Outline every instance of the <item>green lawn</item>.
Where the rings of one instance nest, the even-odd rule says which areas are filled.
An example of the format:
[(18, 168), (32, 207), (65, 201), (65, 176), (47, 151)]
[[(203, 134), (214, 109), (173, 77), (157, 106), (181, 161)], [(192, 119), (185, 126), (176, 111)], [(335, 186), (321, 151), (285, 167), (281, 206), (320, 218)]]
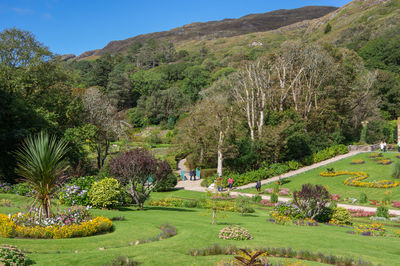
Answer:
[[(92, 210), (93, 214), (100, 215), (107, 217), (124, 216), (127, 220), (114, 222), (115, 232), (91, 237), (56, 240), (16, 239), (1, 238), (1, 243), (13, 244), (29, 252), (28, 256), (39, 265), (103, 265), (119, 255), (125, 255), (143, 263), (142, 265), (212, 265), (217, 261), (232, 256), (221, 256), (193, 257), (188, 254), (189, 250), (196, 248), (202, 248), (217, 243), (224, 245), (235, 245), (241, 247), (290, 247), (296, 250), (308, 250), (314, 252), (357, 258), (377, 264), (396, 265), (400, 259), (400, 252), (398, 248), (399, 238), (389, 237), (371, 237), (347, 234), (348, 228), (344, 228), (325, 225), (314, 227), (283, 226), (267, 222), (268, 210), (258, 207), (253, 215), (243, 216), (237, 213), (226, 213), (227, 217), (219, 220), (217, 225), (211, 225), (211, 218), (206, 210), (178, 208), (147, 207), (145, 211), (138, 211), (134, 208), (125, 208), (119, 211), (103, 210)], [(218, 240), (218, 231), (228, 224), (238, 224), (248, 229), (255, 239), (247, 241)], [(155, 242), (130, 246), (130, 242), (156, 235), (160, 232), (159, 227), (165, 223), (169, 223), (177, 228), (178, 234), (171, 238)], [(8, 194), (0, 194), (0, 198), (7, 198), (13, 201), (14, 207), (0, 207), (0, 213), (17, 212), (27, 203), (26, 198)], [(205, 197), (204, 193), (184, 191), (175, 191), (164, 193), (153, 193), (152, 198), (157, 199), (165, 197), (198, 198)], [(273, 261), (285, 262), (285, 259), (274, 258)], [(319, 264), (306, 261), (307, 266)]]
[[(385, 153), (383, 158), (389, 158), (394, 162), (389, 165), (381, 165), (367, 157), (371, 155), (368, 153), (362, 153), (330, 164), (322, 167), (317, 168), (289, 178), (290, 182), (281, 186), (283, 188), (289, 188), (291, 192), (301, 189), (302, 184), (308, 183), (315, 184), (321, 184), (325, 186), (331, 194), (340, 194), (342, 200), (346, 198), (354, 198), (358, 199), (361, 193), (366, 193), (369, 200), (381, 200), (386, 196), (385, 192), (392, 194), (392, 200), (400, 200), (400, 187), (390, 188), (391, 189), (373, 188), (367, 188), (347, 186), (342, 183), (349, 175), (338, 176), (334, 177), (324, 177), (320, 176), (320, 172), (324, 171), (328, 168), (334, 168), (335, 170), (360, 171), (368, 173), (369, 177), (362, 181), (370, 181), (386, 179), (394, 180), (391, 176), (393, 167), (396, 161), (400, 161), (396, 156), (399, 153)], [(353, 159), (363, 159), (365, 164), (354, 165), (350, 164)], [(241, 190), (241, 192), (256, 193), (256, 188), (252, 188)], [(273, 187), (273, 184), (270, 184), (262, 186), (262, 191), (267, 188)]]

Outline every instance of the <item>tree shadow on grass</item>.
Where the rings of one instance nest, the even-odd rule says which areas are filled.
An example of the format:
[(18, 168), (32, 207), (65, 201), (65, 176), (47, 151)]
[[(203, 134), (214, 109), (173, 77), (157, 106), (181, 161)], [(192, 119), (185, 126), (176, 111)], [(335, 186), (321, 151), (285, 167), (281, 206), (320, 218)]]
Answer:
[(259, 215), (251, 214), (245, 214), (241, 216), (248, 217), (259, 217)]
[(242, 223), (236, 223), (238, 222), (233, 223), (225, 222), (218, 222), (215, 224), (220, 225), (242, 225)]
[(192, 210), (180, 208), (163, 207), (153, 206), (148, 206), (143, 209), (143, 211), (152, 210), (156, 210), (169, 211), (186, 212), (197, 212), (194, 210)]
[(147, 206), (145, 207), (141, 210), (138, 209), (134, 206), (130, 207), (120, 207), (116, 208), (117, 210), (122, 212), (129, 211), (137, 211), (142, 212), (140, 211), (157, 210), (169, 211), (186, 212), (196, 212), (195, 210), (191, 210), (175, 207), (177, 208), (167, 207), (151, 206)]

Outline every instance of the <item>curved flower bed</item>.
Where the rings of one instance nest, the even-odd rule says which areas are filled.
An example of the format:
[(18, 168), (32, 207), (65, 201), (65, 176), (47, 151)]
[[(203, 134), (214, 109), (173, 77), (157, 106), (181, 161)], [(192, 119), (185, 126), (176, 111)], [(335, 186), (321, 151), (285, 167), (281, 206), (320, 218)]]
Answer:
[(76, 224), (72, 223), (67, 225), (60, 225), (56, 224), (44, 226), (45, 225), (29, 225), (19, 224), (13, 220), (14, 216), (9, 216), (0, 213), (0, 236), (10, 238), (16, 237), (27, 238), (51, 238), (55, 239), (90, 236), (100, 233), (111, 231), (112, 227), (112, 223), (110, 219), (102, 217), (96, 217)]
[(368, 174), (364, 172), (358, 172), (342, 171), (339, 171), (335, 172), (321, 172), (320, 175), (326, 177), (333, 177), (341, 175), (351, 175), (351, 177), (350, 177), (345, 180), (344, 179), (344, 184), (350, 186), (364, 187), (375, 188), (387, 188), (396, 187), (400, 185), (400, 181), (388, 180), (383, 180), (372, 182), (360, 182), (363, 180), (367, 178), (368, 178)]

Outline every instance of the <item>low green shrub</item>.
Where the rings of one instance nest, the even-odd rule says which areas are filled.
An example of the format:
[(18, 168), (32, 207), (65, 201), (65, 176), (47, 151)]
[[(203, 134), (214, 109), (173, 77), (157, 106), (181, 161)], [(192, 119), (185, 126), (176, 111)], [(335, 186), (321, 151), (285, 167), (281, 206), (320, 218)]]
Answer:
[(89, 193), (90, 204), (94, 207), (105, 208), (110, 208), (115, 207), (119, 205), (120, 195), (121, 194), (119, 182), (113, 178), (104, 178), (103, 180), (93, 183), (93, 184)]
[(271, 164), (268, 168), (271, 172), (272, 176), (276, 176), (280, 175), (289, 171), (290, 169), (289, 165), (285, 163), (273, 163), (275, 164)]
[(336, 224), (350, 225), (352, 224), (351, 220), (351, 216), (350, 212), (346, 209), (342, 207), (338, 207), (334, 208), (332, 213), (332, 217), (331, 219), (335, 221)]
[(315, 219), (317, 222), (324, 223), (328, 223), (332, 218), (333, 210), (336, 206), (336, 202), (335, 205), (334, 205), (327, 207), (323, 208), (321, 212), (316, 216), (315, 215)]
[(296, 161), (292, 160), (292, 161), (287, 162), (287, 164), (290, 170), (296, 170), (302, 167), (303, 165), (300, 163)]
[(228, 184), (228, 178), (231, 177), (234, 179), (234, 186), (236, 187), (240, 186), (254, 182), (256, 182), (259, 180), (263, 180), (268, 178), (272, 176), (272, 175), (271, 171), (263, 168), (254, 171), (250, 171), (242, 174), (230, 174), (224, 175), (223, 180), (223, 185), (226, 187)]
[(0, 261), (1, 265), (7, 265), (5, 266), (11, 265), (29, 265), (29, 260), (22, 251), (15, 246), (3, 244), (1, 244), (0, 247)]
[(400, 161), (398, 161), (394, 164), (392, 172), (392, 177), (396, 178), (400, 178)]
[(262, 198), (260, 195), (256, 195), (251, 198), (253, 202), (257, 203), (261, 202)]
[(32, 195), (33, 190), (29, 184), (25, 182), (21, 183), (19, 183), (14, 185), (13, 188), (13, 192), (17, 195), (23, 196)]
[(131, 258), (124, 256), (119, 256), (115, 258), (112, 261), (106, 265), (109, 266), (132, 266), (139, 265), (139, 263), (135, 261)]
[(89, 199), (88, 194), (94, 182), (101, 180), (101, 178), (96, 176), (86, 176), (75, 179), (71, 179), (67, 184), (65, 184), (62, 188), (58, 195), (59, 199), (62, 204), (70, 206), (77, 205), (86, 206), (90, 204), (90, 200)]
[(375, 216), (378, 217), (382, 217), (389, 218), (390, 216), (389, 212), (387, 207), (383, 206), (379, 206), (377, 209), (376, 214)]
[(208, 169), (203, 169), (200, 171), (201, 175), (202, 180), (203, 179), (207, 179), (205, 178), (211, 177), (215, 175), (216, 175), (217, 171), (217, 169), (215, 168), (212, 168)]
[(161, 192), (168, 191), (172, 189), (176, 186), (179, 175), (172, 173), (169, 175), (168, 175), (167, 179), (161, 182), (158, 182), (154, 189), (152, 190), (155, 192)]
[(271, 193), (270, 202), (273, 203), (277, 203), (278, 201), (278, 195), (274, 193), (272, 195)]
[(319, 151), (318, 152), (306, 157), (302, 160), (305, 165), (310, 165), (314, 163), (316, 163), (329, 159), (338, 155), (345, 154), (349, 152), (347, 146), (341, 144), (339, 145), (335, 145)]
[(239, 195), (235, 200), (235, 206), (238, 211), (243, 215), (246, 213), (254, 213), (255, 211), (254, 209), (250, 207), (250, 198), (246, 196), (241, 196)]
[(367, 194), (363, 193), (361, 193), (359, 199), (359, 203), (367, 203), (368, 201), (368, 199)]

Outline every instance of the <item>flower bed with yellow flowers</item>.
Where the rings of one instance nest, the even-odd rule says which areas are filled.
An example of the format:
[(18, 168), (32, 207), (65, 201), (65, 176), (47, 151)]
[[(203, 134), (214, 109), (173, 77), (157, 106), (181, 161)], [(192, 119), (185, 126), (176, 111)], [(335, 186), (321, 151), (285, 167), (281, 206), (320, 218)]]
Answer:
[(368, 178), (368, 174), (364, 172), (358, 172), (342, 171), (339, 171), (335, 172), (321, 172), (320, 175), (326, 177), (333, 177), (343, 175), (351, 175), (351, 177), (350, 177), (345, 180), (344, 179), (344, 184), (350, 186), (362, 187), (373, 188), (384, 188), (399, 187), (400, 183), (399, 181), (389, 180), (383, 180), (372, 182), (363, 182), (361, 181), (367, 178)]
[(351, 162), (351, 164), (363, 164), (366, 162), (364, 160), (360, 159), (353, 159)]
[(311, 218), (302, 218), (294, 219), (288, 216), (283, 215), (276, 211), (272, 211), (271, 214), (272, 219), (267, 219), (267, 221), (274, 222), (274, 223), (284, 225), (289, 224), (301, 226), (318, 226), (318, 222)]
[(384, 224), (377, 223), (373, 223), (371, 224), (359, 224), (354, 227), (354, 233), (367, 236), (384, 236), (386, 232), (386, 228), (382, 225)]
[(0, 213), (0, 236), (10, 238), (16, 237), (25, 238), (51, 238), (55, 239), (90, 236), (101, 233), (108, 232), (112, 230), (112, 223), (110, 219), (99, 216), (82, 222), (78, 224), (62, 225), (64, 226), (54, 225), (45, 226), (39, 225), (31, 226), (19, 225), (13, 221), (12, 216), (8, 216)]

